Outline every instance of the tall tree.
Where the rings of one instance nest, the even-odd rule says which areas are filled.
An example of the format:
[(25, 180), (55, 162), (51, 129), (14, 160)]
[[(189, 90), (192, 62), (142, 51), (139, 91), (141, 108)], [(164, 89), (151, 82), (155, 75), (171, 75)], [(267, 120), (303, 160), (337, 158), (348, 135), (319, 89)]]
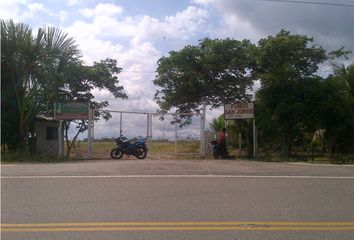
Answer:
[(305, 113), (305, 108), (308, 109), (305, 103), (306, 99), (304, 95), (306, 91), (305, 86), (313, 84), (320, 78), (317, 73), (320, 64), (324, 62), (328, 57), (325, 50), (321, 47), (315, 45), (312, 38), (300, 35), (292, 35), (289, 31), (282, 30), (275, 36), (270, 36), (259, 41), (259, 47), (257, 61), (257, 72), (263, 86), (257, 94), (257, 104), (261, 114), (257, 114), (259, 119), (258, 122), (263, 123), (264, 127), (272, 127), (273, 137), (280, 139), (282, 147), (282, 156), (285, 160), (291, 152), (291, 145), (296, 134), (305, 126), (304, 119), (306, 114), (313, 116), (311, 110)]
[(325, 139), (330, 159), (333, 153), (337, 152), (342, 153), (353, 153), (354, 145), (354, 93), (353, 89), (354, 85), (354, 64), (347, 67), (343, 66), (334, 66), (334, 75), (329, 76), (323, 83), (323, 93), (325, 97), (321, 103), (322, 115), (321, 121), (322, 127), (325, 131)]
[[(28, 25), (21, 23), (15, 23), (11, 20), (6, 22), (1, 19), (1, 62), (2, 84), (2, 107), (4, 126), (12, 125), (11, 132), (13, 141), (8, 142), (8, 145), (11, 149), (24, 150), (26, 143), (30, 126), (32, 123), (38, 107), (38, 93), (45, 85), (43, 80), (50, 76), (45, 70), (50, 66), (58, 62), (58, 58), (62, 53), (70, 52), (72, 57), (78, 52), (72, 39), (69, 39), (59, 31), (54, 28), (48, 28), (47, 30), (40, 28), (34, 37), (31, 29)], [(11, 129), (4, 129), (5, 132)]]
[[(204, 39), (196, 46), (187, 46), (179, 51), (173, 51), (166, 57), (162, 57), (158, 62), (157, 75), (153, 83), (159, 88), (154, 96), (163, 113), (173, 109), (179, 112), (189, 113), (192, 112), (198, 112), (203, 103), (213, 107), (219, 107), (226, 103), (249, 100), (251, 96), (248, 91), (252, 89), (252, 72), (255, 60), (254, 61), (255, 46), (247, 40), (240, 41), (229, 39), (222, 40), (216, 39), (217, 40)], [(185, 124), (189, 124), (190, 116), (185, 116)]]

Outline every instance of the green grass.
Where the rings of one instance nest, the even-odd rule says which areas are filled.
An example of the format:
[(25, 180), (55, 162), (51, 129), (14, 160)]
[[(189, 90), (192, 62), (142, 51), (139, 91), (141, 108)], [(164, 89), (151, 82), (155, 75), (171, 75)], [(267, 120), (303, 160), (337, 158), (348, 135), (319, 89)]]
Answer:
[(161, 153), (175, 153), (175, 151), (178, 153), (199, 153), (199, 141), (178, 141), (176, 145), (175, 142), (161, 141), (152, 141), (150, 145), (150, 148), (152, 152)]
[[(175, 142), (165, 141), (151, 141), (149, 147), (148, 145), (149, 151), (149, 157), (152, 158), (157, 155), (162, 155), (167, 158), (172, 158), (170, 157), (178, 158), (179, 156), (191, 158), (195, 158), (199, 157), (199, 141), (178, 141), (177, 145), (175, 145)], [(112, 141), (103, 142), (97, 141), (93, 143), (93, 158), (98, 159), (105, 159), (110, 158), (110, 151), (116, 147), (116, 143)], [(86, 159), (87, 157), (87, 142), (80, 142), (77, 149), (73, 148), (71, 154), (71, 158)]]

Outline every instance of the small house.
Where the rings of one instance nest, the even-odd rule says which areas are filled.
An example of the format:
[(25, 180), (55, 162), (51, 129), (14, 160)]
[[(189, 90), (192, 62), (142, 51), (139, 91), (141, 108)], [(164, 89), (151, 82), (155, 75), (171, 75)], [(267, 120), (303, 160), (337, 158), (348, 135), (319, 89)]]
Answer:
[(59, 140), (60, 138), (62, 142), (62, 146), (64, 145), (63, 140), (63, 131), (61, 137), (59, 137), (59, 126), (60, 122), (52, 118), (40, 116), (41, 117), (36, 117), (36, 119), (34, 129), (35, 134), (36, 138), (36, 151), (37, 153), (57, 155), (59, 154)]

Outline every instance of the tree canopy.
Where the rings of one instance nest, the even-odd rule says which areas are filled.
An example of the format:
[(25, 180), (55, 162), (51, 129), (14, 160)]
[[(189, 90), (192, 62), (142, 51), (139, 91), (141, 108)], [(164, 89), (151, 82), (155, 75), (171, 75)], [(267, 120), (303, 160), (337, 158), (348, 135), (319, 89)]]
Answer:
[[(182, 113), (199, 112), (200, 106), (204, 103), (213, 107), (219, 107), (226, 103), (245, 101), (251, 99), (252, 79), (252, 73), (255, 62), (255, 46), (248, 40), (239, 41), (230, 39), (217, 39), (213, 40), (209, 39), (204, 39), (196, 46), (187, 46), (179, 51), (171, 51), (167, 57), (162, 57), (158, 62), (157, 75), (153, 83), (160, 88), (155, 95), (155, 99), (159, 105), (162, 112), (166, 112), (172, 109)], [(187, 123), (191, 116), (185, 116)]]
[[(324, 49), (313, 44), (313, 39), (306, 36), (298, 35), (293, 35), (287, 31), (283, 30), (275, 36), (270, 36), (259, 41), (257, 60), (257, 75), (261, 81), (261, 87), (256, 96), (258, 108), (261, 108), (261, 114), (257, 114), (260, 123), (260, 127), (265, 128), (270, 127), (271, 136), (278, 139), (282, 144), (282, 154), (285, 159), (289, 155), (292, 141), (302, 129), (309, 129), (309, 124), (314, 122), (313, 119), (317, 116), (315, 107), (318, 102), (316, 100), (318, 81), (321, 77), (317, 73), (320, 64), (328, 58)], [(310, 119), (312, 121), (305, 121)]]
[[(283, 30), (275, 36), (270, 36), (259, 41), (257, 60), (257, 74), (262, 84), (260, 89), (256, 95), (257, 117), (259, 124), (260, 132), (264, 140), (268, 137), (268, 142), (274, 142), (269, 140), (269, 138), (277, 139), (281, 143), (282, 151), (282, 157), (286, 159), (291, 153), (291, 147), (299, 140), (304, 140), (306, 134), (311, 136), (320, 128), (326, 129), (327, 133), (327, 139), (336, 138), (335, 136), (343, 126), (348, 126), (345, 119), (350, 119), (351, 114), (345, 103), (337, 90), (339, 86), (348, 93), (348, 86), (345, 73), (338, 81), (338, 87), (331, 89), (329, 79), (324, 79), (318, 72), (320, 65), (334, 56), (340, 56), (346, 53), (343, 49), (329, 53), (321, 47), (313, 44), (313, 39), (306, 36), (298, 35), (293, 35), (287, 31)], [(335, 119), (336, 131), (331, 130), (332, 126), (327, 121), (334, 117)], [(328, 143), (329, 149), (333, 143)]]

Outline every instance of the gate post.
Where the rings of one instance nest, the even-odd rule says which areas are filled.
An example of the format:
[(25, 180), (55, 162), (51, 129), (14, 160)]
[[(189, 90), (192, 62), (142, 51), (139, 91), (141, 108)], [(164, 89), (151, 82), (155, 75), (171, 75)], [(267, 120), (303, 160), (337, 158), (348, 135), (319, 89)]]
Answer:
[(206, 112), (206, 105), (207, 104), (203, 103), (202, 110), (202, 114), (200, 116), (200, 120), (201, 122), (200, 127), (201, 125), (200, 140), (200, 154), (203, 159), (206, 155), (206, 147), (205, 134), (205, 130)]
[(92, 157), (92, 125), (93, 113), (89, 105), (88, 114), (88, 147), (87, 152), (88, 150), (88, 159), (91, 159)]
[(150, 113), (145, 114), (147, 115), (147, 134), (146, 132), (147, 146), (149, 149), (150, 145), (150, 123), (151, 125)]

